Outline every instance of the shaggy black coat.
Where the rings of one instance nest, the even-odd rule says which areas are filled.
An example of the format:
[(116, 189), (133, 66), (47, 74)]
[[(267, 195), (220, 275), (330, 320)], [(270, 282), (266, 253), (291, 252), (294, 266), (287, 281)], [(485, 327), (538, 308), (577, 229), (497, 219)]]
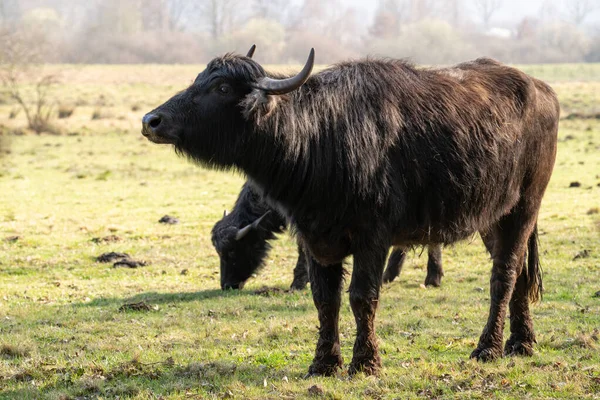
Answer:
[(559, 108), (556, 96), (550, 87), (518, 70), (486, 58), (442, 69), (419, 69), (404, 61), (370, 59), (338, 64), (313, 75), (298, 89), (285, 95), (271, 95), (255, 86), (267, 75), (261, 66), (250, 58), (231, 54), (212, 60), (193, 85), (144, 117), (143, 134), (156, 143), (172, 143), (179, 152), (207, 166), (244, 171), (254, 189), (291, 222), (308, 256), (312, 292), (320, 319), (319, 340), (309, 374), (332, 374), (342, 364), (338, 324), (343, 271), (342, 262), (351, 253), (355, 259), (349, 291), (351, 305), (358, 328), (350, 372), (376, 373), (380, 367), (374, 323), (386, 253), (391, 245), (453, 243), (481, 231), (486, 243), (492, 243), (491, 305), (488, 320), (472, 357), (485, 361), (501, 356), (505, 315), (510, 306), (511, 335), (504, 348), (505, 354), (531, 354), (534, 338), (528, 299), (537, 300), (542, 289), (537, 247), (537, 214), (555, 161)]

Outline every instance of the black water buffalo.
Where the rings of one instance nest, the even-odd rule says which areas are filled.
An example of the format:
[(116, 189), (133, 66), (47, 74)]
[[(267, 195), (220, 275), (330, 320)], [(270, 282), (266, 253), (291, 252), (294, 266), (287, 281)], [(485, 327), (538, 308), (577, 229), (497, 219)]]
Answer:
[[(212, 230), (212, 241), (220, 259), (221, 289), (237, 289), (243, 287), (247, 279), (261, 267), (270, 247), (269, 241), (275, 239), (275, 235), (283, 232), (287, 227), (287, 222), (284, 217), (270, 207), (253, 191), (249, 185), (245, 184), (242, 189), (231, 213), (225, 215), (214, 226)], [(294, 278), (290, 289), (304, 289), (308, 281), (307, 267), (304, 253), (299, 246), (298, 251), (298, 258), (294, 271)]]
[[(269, 241), (275, 239), (275, 234), (282, 233), (287, 226), (287, 222), (284, 217), (266, 204), (252, 189), (250, 185), (244, 184), (230, 214), (225, 212), (222, 219), (215, 224), (212, 230), (212, 242), (219, 256), (220, 264), (221, 289), (240, 289), (251, 276), (259, 270), (271, 247)], [(441, 261), (441, 245), (430, 245), (428, 253), (427, 275), (425, 281), (425, 285), (439, 287), (443, 273)], [(392, 281), (399, 275), (406, 256), (406, 248), (395, 248), (389, 258), (387, 267), (383, 275), (383, 281), (387, 283)], [(301, 290), (305, 288), (308, 282), (308, 276), (305, 256), (303, 250), (298, 245), (298, 258), (293, 274), (293, 280), (289, 289), (296, 290)]]
[(535, 338), (528, 304), (539, 299), (542, 289), (537, 242), (537, 220), (541, 201), (551, 175), (556, 154), (559, 107), (556, 95), (548, 85), (520, 71), (490, 59), (480, 59), (441, 69), (420, 69), (403, 61), (371, 59), (339, 63), (311, 76), (314, 59), (314, 50), (299, 75), (287, 77), (267, 73), (259, 63), (247, 56), (229, 54), (212, 60), (191, 86), (143, 117), (143, 135), (155, 143), (173, 144), (177, 152), (207, 167), (244, 171), (252, 187), (292, 224), (307, 255), (312, 293), (320, 324), (315, 356), (308, 374), (331, 375), (342, 365), (338, 324), (345, 258), (353, 254), (354, 263), (348, 295), (358, 329), (349, 372), (377, 373), (381, 366), (374, 325), (385, 261), (389, 247), (457, 242), (480, 232), (486, 242), (493, 243), (489, 317), (471, 357), (484, 361), (503, 356), (503, 325), (509, 307), (511, 334), (504, 347), (504, 354), (532, 354)]

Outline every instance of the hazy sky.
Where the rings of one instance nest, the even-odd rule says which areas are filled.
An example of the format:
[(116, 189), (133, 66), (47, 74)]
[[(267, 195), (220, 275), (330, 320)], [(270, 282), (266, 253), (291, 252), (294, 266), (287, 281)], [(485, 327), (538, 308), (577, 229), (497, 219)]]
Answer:
[[(504, 0), (502, 6), (492, 18), (492, 24), (496, 23), (500, 25), (504, 22), (509, 21), (517, 21), (526, 16), (537, 16), (544, 0)], [(349, 4), (368, 15), (370, 20), (376, 7), (377, 1), (353, 0), (344, 0)], [(596, 23), (600, 22), (600, 10), (595, 11), (585, 20), (585, 24)], [(469, 8), (474, 15), (473, 0), (465, 0), (464, 2)], [(559, 5), (570, 0), (559, 0), (555, 3)], [(599, 9), (600, 7), (600, 0), (592, 0), (598, 3)]]

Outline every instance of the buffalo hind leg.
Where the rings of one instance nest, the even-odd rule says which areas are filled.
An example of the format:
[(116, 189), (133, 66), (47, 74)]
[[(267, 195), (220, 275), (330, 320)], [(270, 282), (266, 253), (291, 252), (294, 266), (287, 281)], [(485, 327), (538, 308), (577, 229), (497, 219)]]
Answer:
[(535, 226), (528, 243), (527, 260), (523, 260), (523, 265), (521, 273), (517, 279), (515, 287), (509, 304), (510, 316), (510, 326), (511, 334), (505, 345), (504, 355), (522, 355), (529, 356), (533, 355), (533, 346), (536, 341), (529, 306), (530, 299), (534, 301), (538, 300), (542, 290), (541, 270), (539, 264), (539, 257), (537, 245), (538, 236), (537, 231), (537, 226)]
[(291, 290), (302, 290), (306, 288), (309, 279), (308, 274), (308, 265), (304, 251), (299, 244), (298, 246), (298, 260), (293, 272), (294, 276), (293, 281), (290, 287)]
[(428, 254), (427, 275), (425, 281), (425, 286), (430, 286), (439, 287), (441, 284), (441, 279), (444, 275), (442, 265), (442, 246), (439, 244), (432, 244), (428, 246)]
[(386, 283), (392, 282), (400, 274), (404, 262), (406, 257), (406, 249), (402, 247), (394, 247), (392, 252), (388, 260), (387, 266), (384, 272), (383, 277), (383, 282)]
[[(535, 213), (526, 214), (521, 208), (521, 212), (515, 211), (502, 219), (493, 230), (494, 246), (492, 254), (493, 263), (492, 274), (490, 281), (490, 290), (491, 304), (487, 323), (480, 337), (477, 348), (472, 352), (471, 357), (483, 361), (488, 361), (502, 357), (503, 333), (506, 310), (514, 292), (517, 279), (523, 273), (523, 262), (529, 238), (533, 231), (536, 217)], [(522, 318), (516, 315), (522, 310), (515, 309), (515, 318)], [(521, 294), (517, 294), (517, 300), (520, 299)]]
[(318, 312), (319, 324), (319, 338), (317, 343), (315, 355), (307, 376), (321, 375), (328, 376), (333, 375), (343, 364), (340, 348), (338, 322), (344, 271), (341, 263), (325, 266), (316, 262), (313, 257), (307, 254), (307, 260), (309, 264), (308, 270), (314, 303)]
[(381, 367), (381, 360), (379, 355), (375, 327), (375, 317), (379, 299), (379, 295), (382, 281), (382, 274), (387, 248), (370, 251), (358, 252), (354, 254), (354, 264), (349, 291), (350, 303), (355, 318), (357, 329), (356, 339), (354, 344), (352, 361), (349, 367), (349, 374), (352, 375), (358, 372), (363, 372), (369, 375), (377, 374)]

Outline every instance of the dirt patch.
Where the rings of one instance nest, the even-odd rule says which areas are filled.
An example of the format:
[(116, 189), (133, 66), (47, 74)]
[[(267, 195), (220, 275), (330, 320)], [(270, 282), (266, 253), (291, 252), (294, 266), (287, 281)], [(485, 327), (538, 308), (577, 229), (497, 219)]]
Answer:
[(573, 259), (574, 260), (576, 260), (582, 258), (587, 258), (590, 256), (591, 252), (590, 250), (586, 249), (584, 249), (576, 254)]
[(592, 215), (600, 213), (600, 209), (597, 207), (595, 207), (590, 209), (585, 213), (588, 215)]
[(126, 253), (112, 252), (106, 252), (97, 257), (96, 260), (98, 262), (105, 263), (112, 262), (116, 260), (129, 259), (130, 255)]
[(20, 347), (15, 345), (7, 344), (2, 344), (0, 347), (0, 356), (7, 358), (12, 358), (27, 357), (30, 355), (30, 351), (28, 349)]
[(92, 242), (97, 244), (102, 243), (111, 243), (118, 242), (122, 240), (123, 239), (118, 236), (114, 235), (108, 235), (110, 236), (100, 237), (96, 237), (91, 239)]
[(308, 393), (312, 396), (321, 396), (325, 393), (324, 392), (323, 388), (319, 385), (314, 385), (308, 388)]
[(104, 263), (113, 262), (113, 268), (121, 267), (136, 268), (146, 266), (149, 264), (145, 261), (136, 260), (132, 259), (129, 254), (125, 253), (113, 252), (108, 252), (102, 254), (96, 258), (96, 261)]
[(5, 241), (10, 243), (14, 243), (18, 241), (20, 238), (20, 236), (10, 236), (6, 238), (5, 237)]
[(178, 224), (179, 222), (178, 218), (167, 215), (165, 215), (157, 222), (165, 224)]
[(279, 294), (286, 293), (289, 291), (280, 288), (263, 286), (259, 289), (258, 289), (253, 292), (254, 294), (268, 297), (274, 295)]
[(130, 311), (156, 311), (160, 308), (156, 305), (151, 305), (147, 303), (144, 301), (139, 301), (141, 302), (130, 303), (126, 303), (121, 306), (118, 310), (119, 312)]

